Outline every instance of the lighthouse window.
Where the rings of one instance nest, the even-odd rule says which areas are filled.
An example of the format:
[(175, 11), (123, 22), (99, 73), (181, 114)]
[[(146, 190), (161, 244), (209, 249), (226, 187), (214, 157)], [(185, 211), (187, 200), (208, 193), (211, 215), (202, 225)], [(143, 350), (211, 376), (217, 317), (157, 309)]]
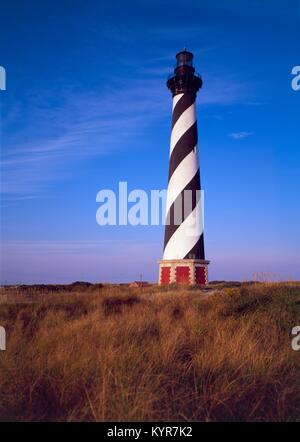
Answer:
[(182, 52), (177, 55), (177, 66), (184, 66), (182, 65), (188, 66), (192, 66), (192, 61), (193, 57), (192, 54), (191, 54), (187, 52)]

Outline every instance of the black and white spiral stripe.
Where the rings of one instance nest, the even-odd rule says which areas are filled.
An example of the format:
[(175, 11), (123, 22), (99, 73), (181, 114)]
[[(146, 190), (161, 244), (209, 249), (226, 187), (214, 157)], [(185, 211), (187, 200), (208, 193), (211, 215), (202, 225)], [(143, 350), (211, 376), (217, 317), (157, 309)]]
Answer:
[[(163, 259), (186, 259), (190, 258), (199, 259), (205, 259), (201, 206), (201, 201), (199, 200), (200, 184), (200, 175), (198, 162), (197, 141), (198, 143), (196, 112), (196, 108), (195, 104), (196, 94), (192, 93), (181, 93), (173, 96), (172, 127), (170, 149), (169, 177), (166, 213), (167, 217), (166, 221)], [(191, 197), (189, 203), (185, 205), (185, 200), (187, 196)], [(192, 225), (197, 226), (191, 230)]]

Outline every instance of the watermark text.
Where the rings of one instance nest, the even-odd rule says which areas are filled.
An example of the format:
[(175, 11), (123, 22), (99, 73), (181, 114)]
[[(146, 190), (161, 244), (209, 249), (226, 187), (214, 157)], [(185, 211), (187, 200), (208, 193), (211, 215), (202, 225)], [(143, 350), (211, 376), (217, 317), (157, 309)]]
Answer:
[(102, 189), (97, 193), (96, 200), (100, 205), (96, 213), (96, 221), (99, 226), (124, 226), (128, 225), (135, 226), (147, 226), (170, 225), (179, 226), (184, 222), (187, 234), (192, 236), (204, 227), (203, 215), (204, 211), (204, 194), (203, 190), (197, 189), (177, 189), (177, 188), (147, 191), (140, 189), (135, 189), (128, 192), (128, 185), (126, 181), (118, 183), (118, 192), (108, 189)]
[(300, 349), (300, 326), (296, 326), (292, 328), (291, 334), (294, 336), (291, 342), (291, 346), (294, 351), (299, 351)]
[(2, 326), (0, 326), (0, 351), (2, 351), (6, 350), (6, 331), (4, 327)]
[(5, 89), (6, 91), (6, 71), (4, 67), (2, 66), (0, 66), (0, 90), (4, 91)]
[(300, 89), (300, 66), (294, 66), (292, 69), (291, 74), (294, 76), (291, 82), (291, 86), (294, 91), (299, 91)]

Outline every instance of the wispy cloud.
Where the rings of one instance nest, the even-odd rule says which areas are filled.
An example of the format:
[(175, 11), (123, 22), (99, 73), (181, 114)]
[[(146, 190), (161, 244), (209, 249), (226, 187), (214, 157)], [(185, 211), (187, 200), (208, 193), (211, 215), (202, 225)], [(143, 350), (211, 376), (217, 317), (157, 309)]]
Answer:
[(34, 101), (24, 102), (24, 113), (29, 114), (27, 125), (18, 131), (6, 131), (5, 120), (3, 125), (2, 172), (2, 193), (11, 195), (16, 193), (22, 195), (43, 190), (43, 184), (54, 179), (76, 160), (113, 153), (123, 148), (149, 125), (153, 124), (167, 112), (169, 101), (162, 99), (165, 94), (164, 85), (152, 78), (147, 78), (143, 81), (137, 80), (123, 84), (120, 80), (115, 88), (111, 88), (79, 94), (75, 91), (61, 96), (59, 105), (51, 106), (44, 102), (41, 93), (41, 102), (37, 105)]
[(230, 132), (229, 137), (233, 138), (234, 140), (238, 140), (246, 138), (254, 134), (255, 133), (251, 132), (241, 131), (242, 132), (237, 132), (231, 133)]
[[(65, 178), (72, 174), (71, 165), (76, 161), (115, 153), (124, 148), (130, 148), (130, 143), (143, 133), (145, 128), (154, 126), (169, 116), (171, 107), (168, 93), (165, 86), (165, 79), (170, 71), (170, 53), (160, 59), (159, 68), (156, 59), (149, 59), (143, 66), (137, 65), (128, 66), (128, 69), (134, 71), (134, 76), (125, 77), (119, 76), (111, 77), (102, 88), (82, 92), (69, 86), (67, 90), (45, 91), (28, 91), (23, 100), (13, 103), (8, 110), (7, 117), (3, 119), (2, 184), (1, 192), (7, 199), (21, 197), (29, 194), (35, 196), (46, 190), (49, 183)], [(209, 74), (205, 86), (199, 97), (199, 105), (224, 105), (233, 104), (244, 100), (247, 85), (235, 78), (221, 77)], [(23, 125), (16, 130), (11, 130), (14, 124), (19, 125), (21, 120)]]

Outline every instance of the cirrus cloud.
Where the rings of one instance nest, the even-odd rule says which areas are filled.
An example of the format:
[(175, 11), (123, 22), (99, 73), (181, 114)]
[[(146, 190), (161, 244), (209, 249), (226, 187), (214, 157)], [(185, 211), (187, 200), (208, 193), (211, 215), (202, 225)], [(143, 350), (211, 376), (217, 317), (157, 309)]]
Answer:
[(229, 137), (233, 138), (234, 140), (238, 140), (246, 138), (254, 134), (253, 132), (239, 131), (241, 132), (237, 132), (231, 133), (230, 132)]

